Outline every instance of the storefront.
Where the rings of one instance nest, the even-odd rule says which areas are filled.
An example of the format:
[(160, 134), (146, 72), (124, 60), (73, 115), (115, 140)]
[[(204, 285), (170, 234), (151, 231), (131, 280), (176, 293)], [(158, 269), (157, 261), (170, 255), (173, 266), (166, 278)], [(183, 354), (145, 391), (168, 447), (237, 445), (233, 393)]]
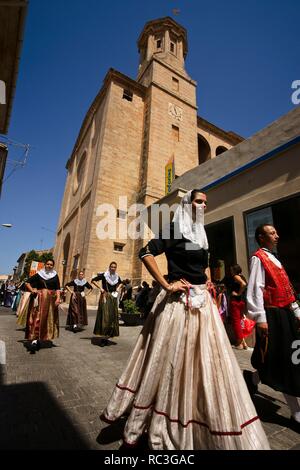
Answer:
[(297, 292), (300, 292), (300, 222), (300, 107), (298, 107), (253, 136), (214, 159), (206, 162), (181, 176), (174, 181), (169, 199), (178, 199), (178, 193), (197, 187), (207, 193), (208, 207), (205, 220), (210, 249), (210, 263), (213, 273), (218, 277), (228, 273), (229, 266), (238, 262), (246, 276), (249, 272), (249, 261), (251, 254), (257, 247), (254, 238), (255, 228), (262, 223), (269, 223), (275, 226), (279, 234), (278, 253)]

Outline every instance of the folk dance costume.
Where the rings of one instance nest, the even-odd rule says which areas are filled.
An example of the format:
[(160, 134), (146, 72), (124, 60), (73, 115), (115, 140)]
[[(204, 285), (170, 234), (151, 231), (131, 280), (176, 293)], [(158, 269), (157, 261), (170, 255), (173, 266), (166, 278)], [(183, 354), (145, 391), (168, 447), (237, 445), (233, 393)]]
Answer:
[(58, 306), (55, 305), (57, 292), (60, 290), (60, 282), (57, 274), (55, 270), (48, 272), (42, 269), (33, 276), (28, 279), (27, 283), (38, 290), (37, 295), (31, 295), (28, 309), (28, 313), (26, 325), (25, 339), (46, 341), (51, 340), (59, 336), (59, 319)]
[(21, 293), (21, 297), (20, 302), (17, 309), (17, 325), (23, 328), (27, 327), (26, 326), (28, 313), (29, 304), (30, 304), (31, 293), (26, 291), (22, 291)]
[(71, 297), (68, 310), (68, 314), (66, 323), (67, 327), (71, 327), (74, 331), (75, 330), (84, 326), (88, 325), (87, 312), (87, 308), (85, 294), (85, 289), (93, 290), (93, 287), (84, 279), (76, 279), (66, 284), (66, 287), (73, 287), (73, 292), (71, 295)]
[(251, 270), (247, 292), (247, 303), (249, 315), (258, 322), (268, 322), (268, 334), (266, 338), (257, 335), (255, 347), (252, 355), (251, 362), (254, 368), (257, 369), (260, 381), (276, 390), (283, 392), (292, 412), (295, 416), (297, 421), (300, 422), (300, 362), (292, 359), (295, 352), (295, 340), (300, 340), (299, 326), (296, 322), (296, 317), (300, 318), (300, 309), (296, 301), (288, 276), (279, 260), (266, 248), (260, 248), (254, 254), (251, 260)]
[(108, 269), (106, 272), (98, 274), (92, 281), (102, 281), (102, 287), (104, 291), (100, 296), (96, 320), (93, 334), (98, 336), (102, 336), (106, 338), (119, 336), (118, 300), (118, 295), (117, 288), (122, 282), (118, 274), (116, 273), (112, 274)]
[[(113, 422), (125, 414), (129, 414), (124, 433), (124, 442), (133, 447), (144, 432), (148, 431), (148, 442), (151, 449), (160, 450), (229, 449), (269, 449), (268, 442), (244, 381), (238, 364), (230, 344), (216, 305), (207, 289), (205, 269), (208, 265), (208, 244), (203, 224), (195, 228), (191, 216), (187, 217), (185, 205), (191, 203), (191, 191), (183, 199), (175, 214), (170, 230), (170, 239), (153, 239), (140, 252), (140, 258), (165, 253), (168, 263), (168, 275), (170, 282), (183, 278), (194, 285), (188, 294), (178, 292), (169, 294), (163, 289), (158, 295), (139, 337), (126, 367), (114, 390), (111, 398), (100, 418), (107, 422)], [(182, 239), (176, 239), (175, 233), (178, 228), (183, 235)]]

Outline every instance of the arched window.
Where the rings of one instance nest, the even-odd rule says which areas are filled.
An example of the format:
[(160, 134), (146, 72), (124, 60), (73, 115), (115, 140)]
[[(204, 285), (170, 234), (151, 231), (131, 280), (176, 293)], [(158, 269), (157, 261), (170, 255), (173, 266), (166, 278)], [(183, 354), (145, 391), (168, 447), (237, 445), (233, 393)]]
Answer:
[(216, 149), (216, 156), (217, 156), (224, 152), (228, 150), (226, 147), (222, 146), (218, 146)]
[(65, 284), (66, 280), (66, 275), (68, 267), (68, 261), (70, 249), (70, 245), (71, 241), (70, 233), (67, 233), (67, 234), (64, 240), (63, 247), (63, 261), (62, 259), (63, 267), (63, 284)]
[(205, 162), (211, 158), (211, 149), (209, 144), (205, 138), (202, 135), (198, 134), (198, 157), (199, 165)]
[(75, 194), (83, 180), (85, 170), (86, 162), (86, 153), (85, 151), (79, 160), (78, 156), (76, 160), (77, 161), (76, 170), (75, 169), (76, 172), (74, 176), (73, 190), (73, 194)]

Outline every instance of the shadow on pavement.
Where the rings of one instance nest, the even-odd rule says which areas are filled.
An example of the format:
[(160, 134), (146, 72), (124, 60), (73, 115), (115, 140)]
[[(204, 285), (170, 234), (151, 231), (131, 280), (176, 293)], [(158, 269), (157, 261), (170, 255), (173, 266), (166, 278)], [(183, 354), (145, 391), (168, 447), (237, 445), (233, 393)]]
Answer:
[(289, 428), (294, 430), (294, 426), (295, 427), (290, 419), (281, 415), (277, 414), (277, 411), (282, 407), (274, 403), (275, 399), (268, 395), (261, 393), (257, 393), (253, 398), (253, 402), (257, 411), (258, 416), (263, 422), (276, 424), (284, 428)]
[(86, 450), (90, 448), (87, 443), (80, 435), (66, 414), (61, 408), (59, 404), (44, 384), (40, 382), (35, 382), (12, 385), (4, 385), (4, 377), (2, 373), (0, 364), (0, 381), (2, 377), (0, 385), (0, 450), (26, 449), (31, 450), (56, 449), (60, 450), (65, 449), (75, 449)]
[(112, 443), (122, 439), (123, 435), (123, 433), (127, 418), (120, 418), (120, 419), (102, 429), (101, 430), (96, 440), (99, 444), (104, 445)]

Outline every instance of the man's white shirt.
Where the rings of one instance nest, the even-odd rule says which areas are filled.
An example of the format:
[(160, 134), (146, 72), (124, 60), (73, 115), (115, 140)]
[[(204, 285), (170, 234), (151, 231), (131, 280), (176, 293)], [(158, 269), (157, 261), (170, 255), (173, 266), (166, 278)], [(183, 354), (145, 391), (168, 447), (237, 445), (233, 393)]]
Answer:
[[(265, 270), (261, 261), (256, 255), (251, 258), (250, 271), (250, 275), (248, 284), (247, 289), (247, 304), (248, 316), (254, 320), (259, 323), (267, 322), (266, 317), (264, 306), (263, 292), (265, 287)], [(281, 268), (282, 266), (281, 262), (270, 252), (268, 250), (264, 250), (269, 258), (277, 267)], [(289, 305), (295, 316), (300, 318), (300, 308), (297, 303), (298, 302), (294, 302)]]

